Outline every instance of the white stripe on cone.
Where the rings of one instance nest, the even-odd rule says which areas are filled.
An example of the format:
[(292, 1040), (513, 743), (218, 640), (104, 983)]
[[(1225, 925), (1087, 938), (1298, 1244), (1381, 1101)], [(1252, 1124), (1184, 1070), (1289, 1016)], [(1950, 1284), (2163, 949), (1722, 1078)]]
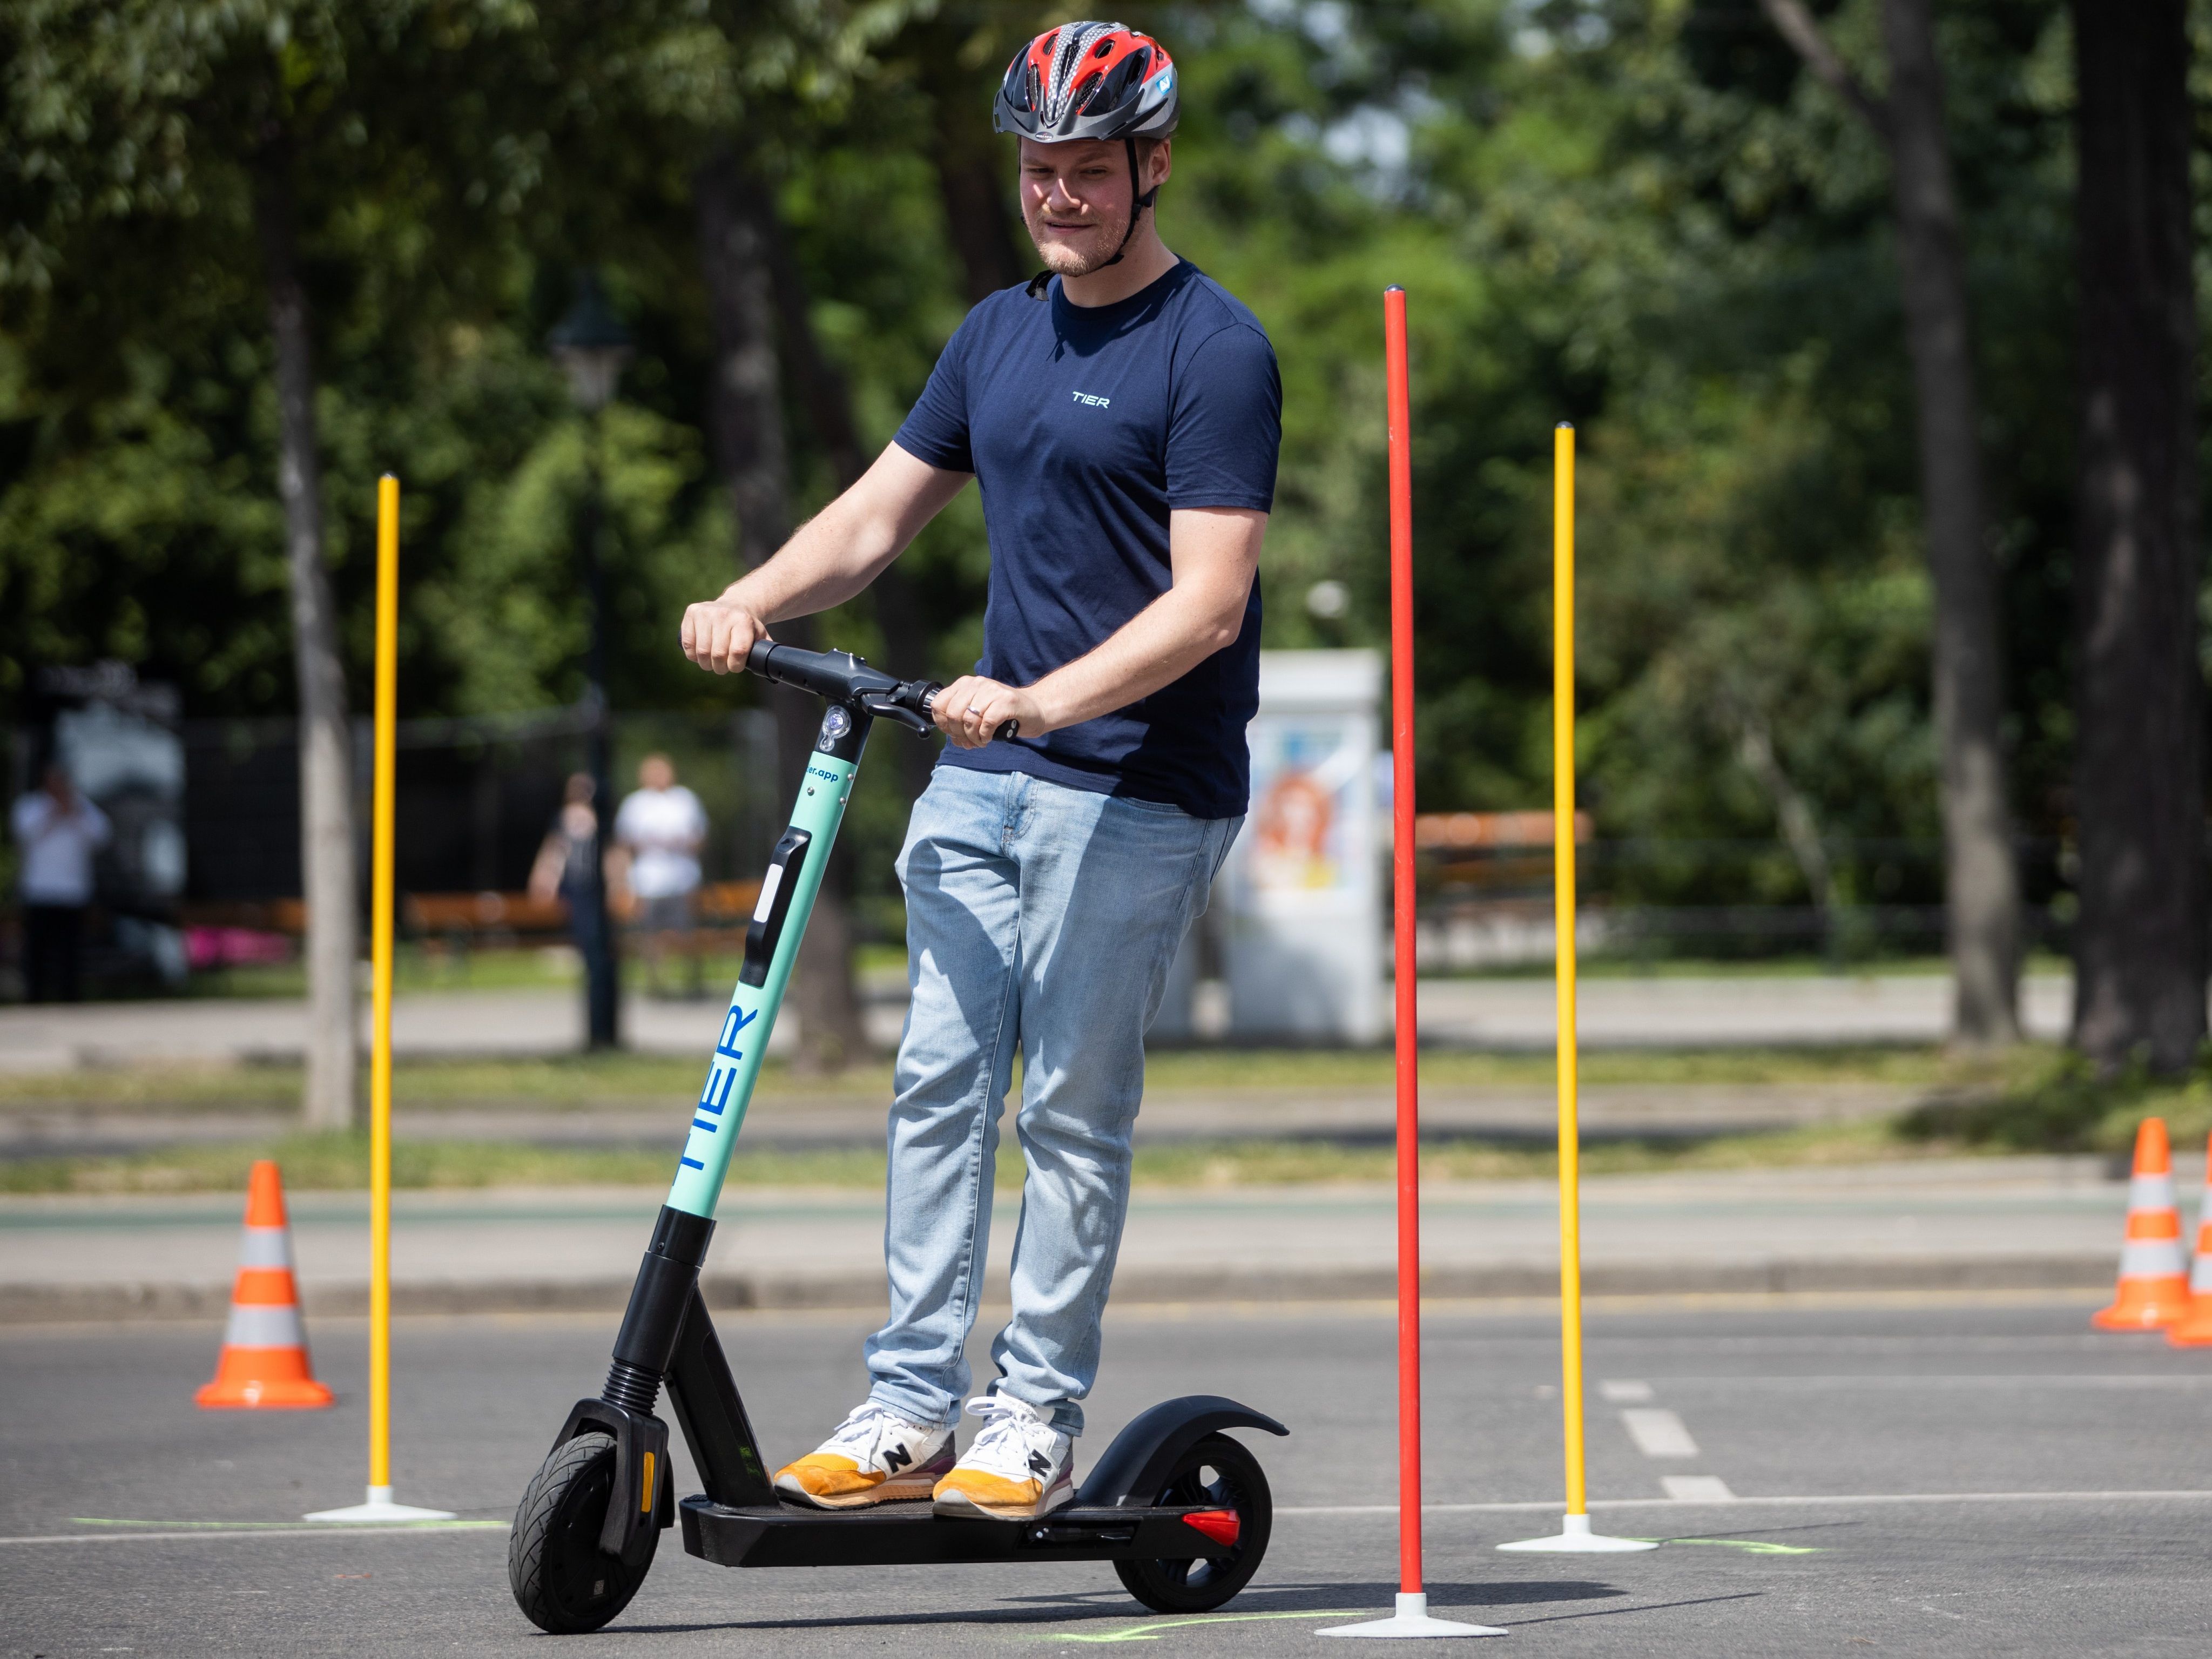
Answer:
[(2169, 1278), (2183, 1276), (2190, 1271), (2184, 1261), (2179, 1239), (2132, 1240), (2124, 1244), (2119, 1270), (2119, 1278)]
[(256, 1348), (305, 1347), (304, 1330), (297, 1305), (246, 1304), (233, 1303), (224, 1338), (226, 1346)]
[(259, 1269), (291, 1268), (294, 1265), (290, 1248), (289, 1227), (259, 1227), (248, 1225), (243, 1229), (240, 1262), (241, 1267)]
[(2171, 1172), (2134, 1175), (2130, 1180), (2128, 1206), (2130, 1211), (2178, 1209), (2178, 1203)]

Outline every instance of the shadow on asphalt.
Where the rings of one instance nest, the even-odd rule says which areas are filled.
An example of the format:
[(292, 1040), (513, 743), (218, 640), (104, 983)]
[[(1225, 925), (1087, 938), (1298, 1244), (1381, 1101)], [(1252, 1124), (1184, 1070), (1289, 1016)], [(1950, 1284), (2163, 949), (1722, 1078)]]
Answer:
[[(981, 1609), (857, 1615), (837, 1618), (748, 1620), (609, 1626), (603, 1636), (675, 1635), (712, 1631), (792, 1631), (926, 1626), (1002, 1626), (1208, 1616), (1150, 1613), (1119, 1589), (1009, 1597), (1000, 1606)], [(1395, 1581), (1275, 1584), (1249, 1588), (1214, 1615), (1302, 1613), (1350, 1616), (1371, 1607), (1387, 1611), (1398, 1588)], [(1440, 1609), (1530, 1605), (1620, 1597), (1631, 1593), (1611, 1584), (1586, 1581), (1546, 1583), (1430, 1583), (1431, 1607)]]
[(1765, 1591), (1746, 1591), (1733, 1594), (1658, 1603), (1644, 1603), (1632, 1606), (1556, 1613), (1541, 1617), (1504, 1620), (1509, 1626), (1537, 1625), (1595, 1617), (1635, 1613), (1646, 1613), (1680, 1608), (1714, 1605), (1743, 1600), (1763, 1599)]

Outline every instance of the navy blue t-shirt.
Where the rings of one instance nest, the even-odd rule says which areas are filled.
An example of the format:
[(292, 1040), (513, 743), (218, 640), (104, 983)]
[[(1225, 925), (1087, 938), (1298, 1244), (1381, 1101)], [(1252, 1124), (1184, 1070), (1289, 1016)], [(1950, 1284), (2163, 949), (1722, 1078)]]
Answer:
[[(1129, 299), (1095, 308), (1071, 305), (1054, 278), (1043, 301), (1010, 288), (976, 305), (946, 347), (895, 441), (928, 465), (977, 475), (993, 556), (979, 675), (1024, 687), (1096, 648), (1170, 586), (1170, 511), (1205, 507), (1271, 511), (1280, 432), (1280, 384), (1271, 346), (1253, 313), (1186, 260)], [(1071, 787), (1173, 805), (1202, 818), (1243, 813), (1250, 780), (1245, 729), (1256, 709), (1261, 602), (1255, 580), (1238, 639), (1164, 688), (1122, 709), (1044, 736), (944, 752), (941, 763), (993, 772), (1022, 771)]]

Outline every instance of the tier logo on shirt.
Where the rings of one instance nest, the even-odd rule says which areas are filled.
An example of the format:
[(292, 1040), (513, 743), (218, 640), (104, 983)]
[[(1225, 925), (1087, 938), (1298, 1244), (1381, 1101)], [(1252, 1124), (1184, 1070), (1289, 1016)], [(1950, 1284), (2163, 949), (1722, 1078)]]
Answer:
[(1071, 394), (1074, 401), (1085, 405), (1103, 409), (1110, 406), (1111, 398), (1074, 390)]

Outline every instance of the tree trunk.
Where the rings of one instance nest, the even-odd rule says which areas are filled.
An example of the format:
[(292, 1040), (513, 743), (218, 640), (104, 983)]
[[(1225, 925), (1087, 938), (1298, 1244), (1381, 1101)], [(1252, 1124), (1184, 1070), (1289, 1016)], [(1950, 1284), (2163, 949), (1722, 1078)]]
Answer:
[(1934, 708), (1941, 759), (1949, 951), (1954, 976), (1954, 1036), (1973, 1045), (2017, 1041), (2020, 896), (2002, 730), (2004, 699), (1994, 561), (1987, 533), (1978, 441), (1978, 410), (1960, 223), (1945, 135), (1942, 76), (1935, 49), (1929, 0), (1883, 0), (1882, 25), (1890, 70), (1888, 125), (1903, 297), (1917, 399), (1921, 481), (1935, 596)]
[(961, 262), (968, 301), (977, 304), (994, 292), (1025, 281), (1035, 269), (1016, 241), (1018, 222), (1008, 199), (1015, 167), (1014, 140), (994, 131), (983, 102), (968, 90), (977, 81), (974, 67), (962, 61), (968, 34), (957, 19), (933, 18), (917, 26), (917, 58), (921, 84), (944, 89), (933, 101), (931, 154), (951, 244)]
[(323, 555), (319, 446), (307, 303), (298, 275), (290, 145), (279, 138), (261, 153), (255, 166), (254, 212), (270, 298), (280, 429), (278, 482), (284, 513), (297, 685), (308, 1010), (303, 1114), (309, 1128), (345, 1130), (356, 1125), (357, 1043), (356, 969), (359, 945), (350, 732), (344, 674), (337, 647), (334, 602)]
[(1802, 0), (1759, 0), (1763, 10), (1811, 71), (1874, 127), (1891, 157), (1902, 298), (1915, 382), (1921, 486), (1936, 613), (1931, 664), (1945, 841), (1948, 947), (1954, 979), (1954, 1038), (1974, 1045), (2015, 1041), (2020, 951), (2019, 881), (2002, 736), (2004, 700), (1996, 575), (1987, 532), (1978, 446), (1978, 411), (1960, 222), (1946, 140), (1942, 74), (1934, 44), (1930, 0), (1882, 0), (1881, 21), (1891, 82), (1887, 100), (1873, 96), (1827, 43)]
[(2076, 786), (2080, 885), (2074, 1042), (2107, 1071), (2140, 1055), (2158, 1073), (2177, 1073), (2190, 1065), (2206, 1031), (2206, 884), (2195, 410), (2197, 331), (2192, 283), (2189, 41), (2185, 0), (2075, 1), (2072, 8), (2077, 65), (2077, 257), (2081, 409), (2075, 590), (2078, 642)]
[(1767, 793), (1774, 805), (1783, 839), (1806, 883), (1809, 896), (1820, 913), (1822, 933), (1832, 942), (1841, 900), (1812, 805), (1784, 769), (1773, 746), (1771, 729), (1764, 720), (1746, 713), (1738, 719), (1738, 754), (1740, 761)]
[[(869, 465), (853, 414), (849, 387), (842, 372), (824, 354), (814, 332), (804, 279), (780, 224), (772, 216), (767, 223), (770, 270), (786, 355), (816, 435), (827, 453), (840, 490), (851, 487)], [(913, 582), (896, 562), (879, 574), (870, 589), (884, 651), (884, 667), (903, 680), (920, 678), (930, 673), (932, 652), (927, 619)], [(937, 746), (926, 739), (897, 741), (901, 779), (909, 801), (919, 797), (933, 769)]]
[[(714, 336), (714, 361), (709, 400), (710, 437), (716, 464), (729, 489), (741, 562), (750, 568), (776, 551), (792, 530), (769, 262), (773, 203), (732, 150), (724, 147), (710, 155), (694, 177), (695, 213)], [(852, 960), (849, 860), (839, 854), (830, 860), (801, 947), (795, 977), (803, 1069), (836, 1070), (862, 1052), (863, 1038)], [(786, 687), (771, 693), (778, 733), (778, 785), (787, 799), (795, 797), (819, 726), (817, 700)], [(776, 624), (775, 635), (784, 643), (813, 649), (817, 635), (811, 617)]]

